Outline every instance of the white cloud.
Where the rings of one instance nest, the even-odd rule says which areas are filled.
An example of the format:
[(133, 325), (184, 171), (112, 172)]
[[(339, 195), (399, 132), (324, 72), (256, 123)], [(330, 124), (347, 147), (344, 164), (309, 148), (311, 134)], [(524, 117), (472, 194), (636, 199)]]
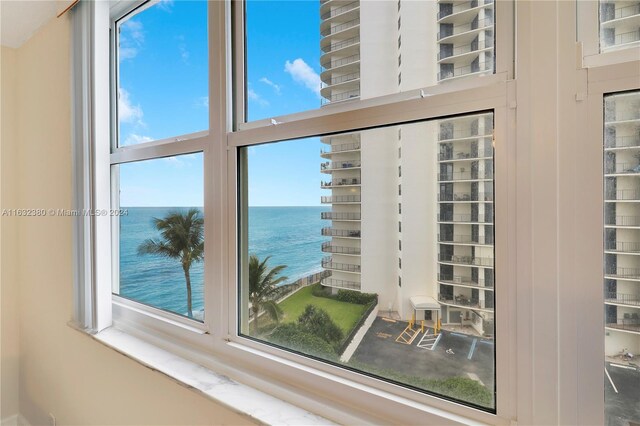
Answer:
[(266, 77), (262, 77), (259, 81), (273, 88), (277, 94), (281, 94), (280, 93), (281, 86), (271, 81), (267, 78)]
[(140, 105), (132, 105), (130, 100), (129, 93), (124, 89), (120, 88), (118, 91), (118, 118), (120, 122), (131, 123), (142, 125), (144, 124), (142, 120), (143, 115), (143, 111)]
[(197, 100), (196, 105), (199, 107), (209, 108), (209, 97), (207, 96), (203, 96), (205, 97), (201, 97)]
[(163, 10), (167, 12), (171, 12), (172, 11), (172, 7), (174, 3), (174, 0), (160, 0), (158, 4), (158, 7)]
[(256, 102), (257, 103), (262, 106), (268, 106), (269, 102), (263, 98), (251, 88), (248, 88), (247, 95), (248, 95), (248, 99)]
[(138, 53), (144, 42), (145, 37), (144, 33), (143, 24), (139, 21), (131, 19), (122, 24), (120, 28), (119, 47), (119, 59), (131, 59), (137, 56)]
[(124, 140), (121, 144), (122, 146), (126, 146), (138, 144), (148, 142), (150, 142), (154, 140), (152, 137), (135, 134), (131, 133)]
[(303, 59), (299, 58), (291, 62), (287, 60), (285, 64), (285, 71), (290, 74), (295, 81), (303, 85), (320, 97), (321, 80), (319, 76)]
[(185, 44), (181, 44), (178, 46), (180, 53), (181, 58), (185, 64), (186, 62), (187, 64), (190, 54), (190, 53), (187, 49)]

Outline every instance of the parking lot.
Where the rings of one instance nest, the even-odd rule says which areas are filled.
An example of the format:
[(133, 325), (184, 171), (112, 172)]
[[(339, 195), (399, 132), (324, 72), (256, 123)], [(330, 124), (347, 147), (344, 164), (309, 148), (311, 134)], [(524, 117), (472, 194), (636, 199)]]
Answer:
[(605, 404), (606, 426), (634, 426), (640, 424), (640, 372), (638, 368), (632, 369), (619, 367), (610, 363), (606, 363), (606, 368), (617, 391), (615, 391), (609, 380), (605, 377)]
[(378, 317), (372, 324), (352, 358), (355, 362), (368, 364), (380, 369), (396, 371), (403, 374), (422, 377), (428, 379), (441, 379), (460, 376), (479, 380), (492, 392), (494, 384), (494, 344), (491, 340), (444, 331), (432, 350), (418, 347), (418, 343), (424, 334), (420, 333), (411, 344), (397, 343), (396, 339), (407, 326), (407, 322), (397, 321), (391, 321)]

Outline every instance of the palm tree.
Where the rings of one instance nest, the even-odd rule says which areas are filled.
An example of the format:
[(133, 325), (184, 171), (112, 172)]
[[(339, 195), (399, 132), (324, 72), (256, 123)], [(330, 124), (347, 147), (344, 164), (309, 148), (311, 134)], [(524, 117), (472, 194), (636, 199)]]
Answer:
[(280, 265), (270, 269), (266, 266), (270, 256), (266, 257), (261, 263), (257, 255), (251, 255), (249, 261), (249, 300), (251, 304), (251, 309), (253, 314), (254, 330), (257, 335), (258, 328), (258, 315), (261, 308), (268, 313), (271, 318), (278, 322), (282, 314), (282, 310), (275, 300), (277, 285), (289, 278), (285, 276), (278, 277), (281, 271), (288, 266)]
[(192, 263), (202, 261), (204, 253), (204, 221), (197, 209), (193, 208), (184, 213), (174, 211), (170, 212), (162, 219), (154, 218), (153, 222), (157, 230), (162, 234), (160, 240), (150, 239), (145, 240), (138, 248), (138, 255), (151, 254), (173, 259), (179, 259), (184, 272), (187, 292), (187, 308), (189, 317), (193, 317), (192, 304), (192, 294), (190, 274)]

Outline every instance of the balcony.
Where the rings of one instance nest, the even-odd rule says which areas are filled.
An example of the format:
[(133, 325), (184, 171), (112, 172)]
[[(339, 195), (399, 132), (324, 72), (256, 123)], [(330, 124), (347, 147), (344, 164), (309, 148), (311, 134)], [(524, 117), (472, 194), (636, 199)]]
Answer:
[(479, 134), (477, 130), (469, 129), (458, 129), (460, 130), (448, 131), (441, 131), (439, 134), (439, 142), (449, 142), (460, 139), (477, 138), (475, 139), (484, 138), (493, 138), (492, 128), (491, 133)]
[(336, 220), (355, 221), (359, 221), (361, 218), (361, 213), (333, 212), (321, 212), (321, 219)]
[(467, 160), (471, 160), (481, 158), (491, 158), (493, 155), (493, 148), (486, 148), (481, 150), (475, 150), (471, 152), (452, 152), (454, 151), (446, 152), (441, 152), (439, 155), (439, 161), (446, 161)]
[(615, 220), (612, 220), (609, 218), (606, 219), (605, 224), (607, 226), (634, 226), (632, 227), (640, 226), (640, 216), (615, 216)]
[(361, 20), (359, 18), (337, 25), (336, 25), (321, 31), (321, 36), (324, 37), (330, 36), (337, 33), (341, 32), (359, 25)]
[(616, 323), (606, 323), (606, 327), (609, 328), (615, 329), (635, 332), (640, 333), (640, 318), (619, 318)]
[(605, 145), (605, 149), (627, 148), (640, 147), (640, 136), (634, 135), (632, 136), (621, 136), (609, 139), (606, 140)]
[(359, 282), (345, 280), (341, 280), (332, 278), (325, 278), (321, 280), (321, 285), (326, 286), (346, 289), (357, 290), (361, 290), (361, 283)]
[(438, 196), (438, 201), (443, 202), (493, 202), (493, 193), (439, 193)]
[(323, 252), (338, 254), (353, 255), (360, 255), (361, 251), (360, 247), (349, 247), (333, 245), (331, 242), (323, 242), (321, 248)]
[(332, 61), (328, 61), (321, 64), (325, 71), (337, 68), (346, 65), (357, 62), (361, 59), (359, 54), (355, 54), (344, 58), (338, 59)]
[(493, 40), (483, 40), (452, 48), (454, 49), (449, 52), (440, 51), (437, 55), (438, 62), (448, 58), (451, 58), (478, 51), (494, 47), (494, 43)]
[(485, 235), (455, 235), (441, 236), (441, 234), (438, 234), (438, 242), (446, 244), (470, 244), (489, 245), (493, 245), (493, 234)]
[(330, 150), (321, 150), (321, 156), (333, 154), (348, 151), (353, 151), (360, 150), (361, 146), (360, 142), (356, 142), (354, 143), (348, 143), (333, 145), (330, 146)]
[(470, 286), (493, 289), (494, 285), (493, 279), (489, 280), (481, 279), (472, 280), (472, 278), (468, 277), (450, 274), (438, 274), (438, 281), (444, 283), (454, 285), (460, 284), (461, 285)]
[(477, 0), (473, 0), (468, 2), (463, 3), (453, 6), (451, 10), (442, 10), (438, 12), (437, 19), (440, 20), (448, 16), (456, 14), (470, 10), (487, 5), (491, 5), (493, 2), (493, 0), (487, 0), (481, 1)]
[(640, 268), (632, 268), (618, 267), (616, 268), (612, 267), (608, 267), (605, 271), (605, 275), (611, 277), (622, 279), (627, 279), (640, 280)]
[(636, 189), (622, 189), (620, 190), (610, 191), (606, 191), (605, 200), (614, 201), (636, 201), (640, 200), (640, 190)]
[(325, 20), (333, 17), (356, 8), (359, 7), (359, 1), (355, 1), (334, 9), (321, 15), (321, 20)]
[(469, 298), (465, 296), (461, 295), (454, 296), (452, 295), (438, 294), (438, 301), (449, 305), (474, 308), (479, 309), (483, 309), (494, 310), (487, 301), (473, 298)]
[(359, 72), (354, 73), (348, 74), (335, 77), (327, 80), (323, 79), (322, 81), (324, 85), (323, 89), (329, 87), (336, 86), (334, 85), (355, 81), (361, 77)]
[(323, 106), (331, 103), (349, 100), (359, 98), (360, 94), (359, 88), (358, 90), (351, 91), (339, 93), (328, 97), (323, 97), (321, 101), (321, 105)]
[(361, 178), (351, 178), (347, 179), (335, 179), (331, 181), (321, 181), (321, 188), (331, 188), (343, 186), (356, 186), (361, 184)]
[(471, 65), (455, 68), (453, 70), (449, 70), (443, 71), (438, 73), (438, 81), (440, 81), (453, 78), (482, 72), (493, 71), (493, 61), (488, 61), (475, 65)]
[(360, 168), (362, 163), (358, 160), (350, 160), (346, 161), (338, 162), (340, 161), (333, 162), (329, 162), (321, 163), (321, 171), (324, 172), (343, 169), (347, 169)]
[[(607, 47), (617, 46), (631, 43), (635, 42), (640, 41), (640, 29), (616, 35), (615, 36), (612, 43), (607, 43)], [(637, 119), (637, 117), (633, 119)], [(618, 120), (621, 121), (623, 120)]]
[(439, 182), (450, 181), (480, 180), (488, 180), (493, 179), (493, 174), (490, 170), (486, 170), (482, 172), (475, 170), (471, 170), (467, 171), (462, 169), (461, 168), (459, 172), (439, 173), (437, 177)]
[(636, 174), (640, 173), (640, 164), (636, 163), (617, 163), (613, 164), (607, 164), (605, 167), (605, 174)]
[(452, 27), (451, 31), (441, 31), (437, 33), (437, 37), (438, 41), (451, 37), (466, 33), (471, 31), (478, 30), (482, 30), (489, 27), (493, 25), (493, 18), (486, 18), (481, 20), (456, 25)]
[(361, 195), (335, 195), (333, 196), (321, 196), (321, 203), (326, 204), (354, 203), (361, 203)]
[(478, 215), (470, 214), (438, 214), (437, 219), (438, 222), (464, 223), (493, 223), (493, 215), (488, 215), (476, 214)]
[(329, 227), (324, 227), (321, 231), (321, 235), (326, 236), (336, 237), (349, 238), (361, 238), (361, 230), (350, 230), (336, 229)]
[(640, 295), (634, 294), (626, 294), (611, 292), (605, 294), (605, 303), (610, 303), (622, 305), (636, 306), (640, 307)]
[(456, 255), (438, 254), (438, 262), (443, 262), (462, 265), (476, 266), (487, 267), (493, 267), (493, 258), (483, 257), (479, 257), (460, 255)]
[(613, 14), (609, 15), (610, 16), (605, 16), (601, 13), (601, 22), (603, 23), (632, 16), (640, 14), (640, 3), (615, 9)]
[(640, 253), (640, 242), (634, 242), (636, 241), (631, 242), (613, 241), (605, 241), (605, 251), (611, 251), (631, 253)]
[(327, 44), (321, 47), (322, 54), (326, 54), (331, 53), (341, 49), (356, 45), (360, 42), (360, 37), (356, 36), (343, 40)]
[(355, 273), (361, 273), (361, 266), (352, 264), (334, 262), (330, 256), (323, 258), (321, 263), (323, 268), (332, 270), (348, 272)]

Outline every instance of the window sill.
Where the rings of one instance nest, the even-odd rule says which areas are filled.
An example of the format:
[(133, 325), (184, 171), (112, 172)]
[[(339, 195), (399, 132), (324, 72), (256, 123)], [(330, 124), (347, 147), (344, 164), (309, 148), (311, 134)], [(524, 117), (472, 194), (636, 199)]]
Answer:
[[(295, 425), (299, 424), (312, 425), (319, 425), (336, 424), (331, 421), (253, 388), (236, 382), (225, 376), (151, 344), (115, 328), (111, 327), (96, 334), (87, 334), (95, 340), (150, 369), (162, 373), (181, 385), (197, 392), (217, 403), (222, 405), (241, 415), (246, 416), (250, 421), (261, 424)], [(75, 329), (85, 332), (74, 325), (70, 324)]]

